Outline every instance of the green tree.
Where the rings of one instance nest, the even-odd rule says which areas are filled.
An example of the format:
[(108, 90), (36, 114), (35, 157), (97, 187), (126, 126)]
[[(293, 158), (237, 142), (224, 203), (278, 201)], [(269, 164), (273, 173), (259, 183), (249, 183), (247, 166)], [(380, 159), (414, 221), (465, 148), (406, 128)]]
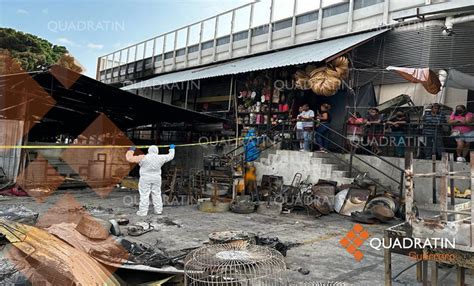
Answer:
[(62, 65), (77, 72), (82, 72), (82, 68), (74, 62), (74, 58), (70, 56), (68, 50), (63, 46), (54, 45), (46, 40), (33, 35), (9, 28), (0, 28), (0, 54), (8, 54), (11, 58), (19, 64), (24, 71), (37, 71), (48, 67), (55, 64)]

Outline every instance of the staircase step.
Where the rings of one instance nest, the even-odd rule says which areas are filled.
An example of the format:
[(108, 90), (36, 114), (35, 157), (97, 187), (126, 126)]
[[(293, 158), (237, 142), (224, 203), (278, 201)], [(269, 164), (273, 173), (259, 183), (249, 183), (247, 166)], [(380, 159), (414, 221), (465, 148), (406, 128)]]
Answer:
[(277, 150), (276, 153), (281, 155), (288, 156), (298, 156), (313, 157), (314, 155), (314, 153), (312, 152), (303, 152), (299, 151), (285, 150)]
[(310, 159), (311, 164), (319, 165), (320, 164), (337, 164), (338, 162), (336, 160), (328, 158), (322, 158), (314, 157)]
[[(285, 184), (290, 184), (296, 172), (301, 174), (304, 181), (309, 175), (310, 182), (315, 183), (320, 179), (336, 181), (339, 184), (351, 184), (355, 178), (349, 177), (349, 167), (344, 163), (343, 158), (339, 158), (338, 154), (313, 152), (304, 152), (288, 150), (272, 150), (272, 152), (263, 157), (256, 163), (258, 179), (260, 180), (263, 175), (274, 175), (283, 176)], [(352, 176), (355, 176), (354, 171)]]
[(339, 178), (333, 177), (331, 178), (330, 179), (330, 180), (338, 182), (338, 185), (350, 184), (353, 183), (353, 178)]
[(333, 177), (344, 178), (348, 178), (349, 174), (349, 172), (347, 171), (338, 170), (334, 170), (332, 171), (332, 175)]

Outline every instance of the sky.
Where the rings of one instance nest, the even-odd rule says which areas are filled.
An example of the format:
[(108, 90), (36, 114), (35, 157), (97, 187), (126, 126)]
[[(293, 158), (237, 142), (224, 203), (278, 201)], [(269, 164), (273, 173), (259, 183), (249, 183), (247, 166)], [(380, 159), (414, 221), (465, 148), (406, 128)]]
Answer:
[[(35, 35), (45, 39), (54, 44), (65, 46), (70, 52), (86, 70), (85, 74), (91, 77), (95, 77), (98, 57), (110, 53), (119, 49), (162, 34), (253, 1), (251, 0), (68, 0), (0, 0), (0, 27), (8, 27)], [(287, 17), (292, 10), (292, 0), (274, 0), (279, 8), (275, 10), (274, 20)], [(266, 22), (268, 18), (267, 0), (263, 0), (255, 9), (256, 14), (254, 25), (260, 25)], [(235, 25), (238, 31), (247, 25), (248, 12), (243, 8), (236, 16), (236, 21)], [(298, 12), (315, 9), (319, 5), (316, 0), (299, 0)], [(205, 25), (204, 37), (210, 37), (213, 32), (214, 22), (208, 21)], [(219, 34), (225, 34), (229, 27), (225, 23), (226, 15), (219, 22)], [(183, 37), (184, 33), (180, 33), (178, 46), (184, 43)], [(323, 6), (328, 5), (337, 0), (324, 0)], [(193, 42), (198, 37), (191, 37)]]

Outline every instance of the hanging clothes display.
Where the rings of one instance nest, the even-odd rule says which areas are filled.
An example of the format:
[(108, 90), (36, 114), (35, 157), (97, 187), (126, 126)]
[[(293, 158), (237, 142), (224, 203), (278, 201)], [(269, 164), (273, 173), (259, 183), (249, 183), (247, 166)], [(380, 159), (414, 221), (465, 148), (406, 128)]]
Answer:
[(441, 89), (441, 83), (437, 74), (433, 71), (428, 68), (409, 68), (389, 66), (385, 69), (397, 72), (401, 76), (408, 81), (414, 83), (421, 83), (427, 92), (431, 94), (437, 94)]

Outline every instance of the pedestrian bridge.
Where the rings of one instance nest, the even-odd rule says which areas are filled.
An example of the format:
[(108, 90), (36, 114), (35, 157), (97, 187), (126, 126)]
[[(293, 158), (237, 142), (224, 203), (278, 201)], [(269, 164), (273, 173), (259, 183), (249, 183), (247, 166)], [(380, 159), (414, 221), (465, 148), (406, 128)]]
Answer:
[(336, 37), (380, 28), (396, 24), (402, 21), (419, 21), (426, 16), (448, 11), (457, 11), (474, 5), (470, 0), (445, 1), (439, 0), (339, 0), (336, 4), (325, 5), (326, 1), (320, 0), (262, 0), (247, 4), (175, 30), (124, 48), (98, 58), (97, 77), (100, 81), (112, 84), (126, 84), (141, 78), (234, 59)]

